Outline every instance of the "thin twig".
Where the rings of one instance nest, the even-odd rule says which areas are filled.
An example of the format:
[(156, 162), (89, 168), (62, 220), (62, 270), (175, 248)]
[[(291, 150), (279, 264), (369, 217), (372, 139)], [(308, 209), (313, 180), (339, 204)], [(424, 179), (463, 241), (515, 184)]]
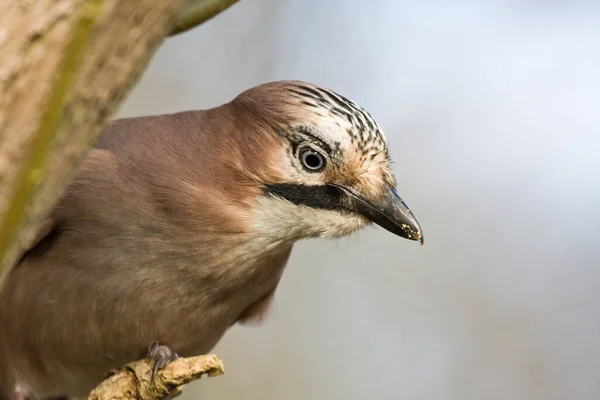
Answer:
[(86, 400), (161, 400), (170, 399), (181, 394), (185, 384), (198, 379), (205, 374), (210, 377), (224, 374), (224, 367), (222, 362), (216, 355), (204, 355), (196, 357), (181, 358), (171, 363), (157, 374), (153, 383), (152, 379), (152, 368), (151, 361), (147, 360), (136, 361), (114, 371), (97, 387), (90, 394)]

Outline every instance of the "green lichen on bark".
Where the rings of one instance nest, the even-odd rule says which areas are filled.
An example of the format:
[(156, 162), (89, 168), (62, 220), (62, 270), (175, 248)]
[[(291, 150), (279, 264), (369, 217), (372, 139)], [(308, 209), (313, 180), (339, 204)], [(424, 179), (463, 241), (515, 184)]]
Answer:
[(0, 285), (11, 264), (4, 262), (11, 248), (18, 237), (18, 228), (27, 216), (26, 210), (30, 200), (47, 173), (48, 150), (56, 132), (64, 111), (64, 106), (74, 83), (81, 63), (81, 59), (91, 34), (95, 22), (101, 13), (102, 0), (86, 0), (80, 6), (78, 11), (79, 17), (77, 23), (73, 25), (72, 38), (66, 49), (62, 63), (62, 67), (59, 71), (50, 90), (50, 94), (41, 118), (38, 130), (34, 134), (29, 145), (28, 154), (25, 163), (20, 166), (21, 170), (15, 184), (9, 204), (1, 220), (0, 233)]

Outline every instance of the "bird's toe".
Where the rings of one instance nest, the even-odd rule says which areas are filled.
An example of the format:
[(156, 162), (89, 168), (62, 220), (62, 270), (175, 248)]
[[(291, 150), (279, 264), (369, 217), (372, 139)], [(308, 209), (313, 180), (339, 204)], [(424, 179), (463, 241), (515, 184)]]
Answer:
[(147, 359), (154, 361), (152, 373), (152, 382), (154, 382), (157, 372), (163, 369), (170, 363), (178, 359), (179, 358), (178, 354), (172, 351), (169, 347), (164, 345), (160, 345), (158, 342), (154, 342), (150, 347), (148, 352)]

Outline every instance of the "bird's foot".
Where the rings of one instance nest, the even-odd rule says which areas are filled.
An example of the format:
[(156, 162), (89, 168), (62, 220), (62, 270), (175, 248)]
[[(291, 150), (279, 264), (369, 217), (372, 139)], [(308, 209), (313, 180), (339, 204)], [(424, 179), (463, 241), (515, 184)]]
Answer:
[(159, 345), (159, 343), (155, 342), (150, 346), (147, 356), (147, 359), (154, 361), (151, 380), (154, 382), (156, 375), (158, 371), (164, 368), (170, 363), (178, 359), (179, 358), (178, 354), (174, 352), (168, 347), (163, 345)]

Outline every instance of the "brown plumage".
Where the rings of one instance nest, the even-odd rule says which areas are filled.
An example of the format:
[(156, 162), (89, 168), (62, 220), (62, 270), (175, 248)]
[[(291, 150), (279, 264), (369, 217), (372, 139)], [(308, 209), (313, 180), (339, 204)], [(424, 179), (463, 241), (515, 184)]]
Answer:
[(156, 340), (184, 357), (208, 352), (233, 323), (259, 322), (267, 311), (295, 240), (312, 237), (340, 237), (351, 233), (373, 221), (401, 236), (422, 241), (421, 231), (411, 214), (395, 193), (385, 138), (374, 120), (355, 104), (331, 91), (302, 82), (289, 81), (266, 84), (246, 91), (228, 104), (205, 111), (190, 111), (169, 115), (116, 120), (106, 127), (38, 239), (9, 276), (0, 298), (0, 391), (10, 393), (17, 385), (36, 397), (67, 395), (84, 397), (110, 369), (145, 356), (149, 345)]

